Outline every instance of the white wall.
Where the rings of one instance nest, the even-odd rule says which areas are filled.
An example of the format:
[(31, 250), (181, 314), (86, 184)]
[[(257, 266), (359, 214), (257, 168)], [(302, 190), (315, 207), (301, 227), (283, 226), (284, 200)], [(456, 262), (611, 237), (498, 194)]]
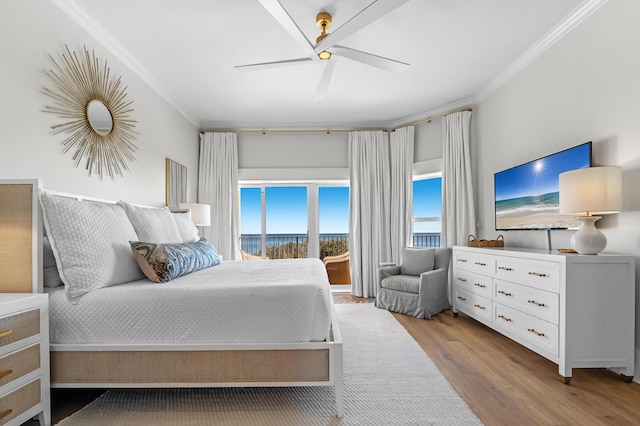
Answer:
[[(602, 218), (597, 224), (608, 238), (607, 252), (630, 254), (636, 257), (636, 306), (640, 308), (640, 290), (637, 285), (640, 274), (640, 157), (640, 67), (640, 26), (636, 23), (640, 12), (640, 2), (627, 0), (610, 1), (498, 91), (475, 107), (472, 123), (472, 141), (478, 200), (479, 237), (494, 238), (497, 234), (494, 223), (493, 188), (493, 173), (586, 141), (593, 141), (594, 164), (601, 166), (619, 166), (623, 168), (624, 213)], [(503, 231), (506, 245), (547, 249), (546, 231)], [(552, 249), (568, 247), (572, 231), (552, 231)], [(640, 347), (640, 309), (636, 310), (636, 347)]]
[[(165, 205), (165, 157), (169, 157), (188, 167), (189, 198), (195, 200), (197, 179), (198, 129), (162, 99), (124, 65), (112, 56), (49, 0), (1, 0), (0, 5), (0, 56), (0, 178), (38, 178), (43, 180), (45, 188), (108, 199), (120, 199), (148, 205)], [(85, 46), (102, 60), (107, 59), (112, 75), (122, 77), (123, 84), (128, 87), (127, 98), (133, 102), (133, 117), (137, 122), (136, 130), (139, 134), (134, 142), (138, 149), (135, 155), (135, 161), (129, 164), (130, 171), (112, 180), (106, 176), (101, 180), (95, 175), (89, 177), (83, 165), (76, 169), (70, 153), (62, 154), (63, 135), (52, 135), (50, 126), (63, 122), (56, 115), (42, 112), (44, 105), (52, 105), (51, 99), (40, 92), (42, 87), (54, 87), (42, 70), (51, 66), (48, 54), (57, 57), (66, 43), (71, 50), (80, 51)]]
[[(348, 161), (348, 132), (267, 132), (265, 133), (238, 133), (239, 180), (261, 180), (265, 179), (280, 180), (349, 180)], [(424, 168), (432, 167), (435, 162), (438, 166), (441, 155), (441, 119), (433, 122), (417, 125), (415, 133), (414, 160), (420, 171), (435, 171)]]

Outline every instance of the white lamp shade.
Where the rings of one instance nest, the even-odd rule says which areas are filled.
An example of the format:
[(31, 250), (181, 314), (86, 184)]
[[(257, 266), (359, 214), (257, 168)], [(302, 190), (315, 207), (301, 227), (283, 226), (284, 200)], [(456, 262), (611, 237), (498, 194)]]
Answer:
[(566, 172), (559, 174), (559, 209), (561, 214), (571, 214), (585, 216), (618, 213), (622, 210), (622, 173), (620, 167), (589, 167)]
[(191, 212), (191, 219), (196, 226), (210, 226), (210, 207), (208, 204), (192, 203), (180, 203), (179, 206), (180, 209), (189, 209)]

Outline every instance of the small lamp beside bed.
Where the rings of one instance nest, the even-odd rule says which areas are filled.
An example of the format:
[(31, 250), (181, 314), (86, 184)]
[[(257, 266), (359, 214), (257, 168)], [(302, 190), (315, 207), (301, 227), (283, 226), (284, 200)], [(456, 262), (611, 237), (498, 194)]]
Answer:
[(210, 207), (208, 204), (194, 203), (179, 203), (179, 209), (187, 209), (191, 211), (191, 218), (193, 222), (196, 226), (210, 226)]

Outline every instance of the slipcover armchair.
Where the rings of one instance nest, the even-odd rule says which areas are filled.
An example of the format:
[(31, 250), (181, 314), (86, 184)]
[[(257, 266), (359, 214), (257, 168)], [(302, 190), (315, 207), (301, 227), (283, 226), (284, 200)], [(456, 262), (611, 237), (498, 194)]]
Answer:
[(449, 308), (448, 292), (449, 267), (451, 255), (451, 249), (445, 248), (405, 248), (403, 252), (402, 261), (400, 265), (382, 267), (378, 269), (378, 283), (376, 301), (376, 307), (420, 318), (428, 319), (444, 310)]

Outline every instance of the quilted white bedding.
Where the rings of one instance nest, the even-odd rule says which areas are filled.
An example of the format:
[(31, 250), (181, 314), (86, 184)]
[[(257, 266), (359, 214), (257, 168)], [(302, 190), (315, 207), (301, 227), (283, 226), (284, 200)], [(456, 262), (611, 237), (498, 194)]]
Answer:
[(317, 258), (259, 261), (224, 261), (219, 265), (192, 273), (162, 284), (155, 284), (145, 279), (95, 290), (82, 296), (77, 304), (69, 303), (62, 287), (46, 289), (50, 296), (50, 339), (52, 344), (169, 344), (192, 343), (266, 343), (323, 341), (328, 338), (330, 326), (330, 289), (324, 265)]

